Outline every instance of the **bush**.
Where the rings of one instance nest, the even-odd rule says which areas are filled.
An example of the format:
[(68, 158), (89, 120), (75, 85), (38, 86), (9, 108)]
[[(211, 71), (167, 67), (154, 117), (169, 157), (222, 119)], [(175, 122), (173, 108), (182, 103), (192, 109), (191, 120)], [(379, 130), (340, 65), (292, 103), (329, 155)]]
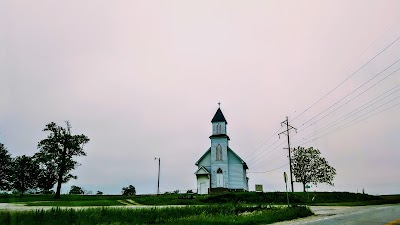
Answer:
[(72, 185), (70, 190), (69, 193), (70, 194), (84, 194), (84, 192), (82, 188), (74, 185)]
[(136, 195), (136, 190), (134, 186), (132, 185), (127, 186), (129, 187), (123, 187), (122, 190), (122, 195), (132, 196)]

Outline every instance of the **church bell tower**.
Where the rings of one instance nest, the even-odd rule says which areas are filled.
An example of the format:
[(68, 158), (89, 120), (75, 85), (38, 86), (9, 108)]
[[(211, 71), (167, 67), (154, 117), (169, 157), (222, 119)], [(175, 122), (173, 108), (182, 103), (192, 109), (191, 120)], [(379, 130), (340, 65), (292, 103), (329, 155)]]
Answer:
[(211, 188), (228, 188), (228, 179), (229, 175), (228, 160), (228, 145), (229, 137), (227, 134), (227, 122), (220, 108), (220, 106), (211, 121), (212, 125), (212, 135), (210, 136), (211, 142)]

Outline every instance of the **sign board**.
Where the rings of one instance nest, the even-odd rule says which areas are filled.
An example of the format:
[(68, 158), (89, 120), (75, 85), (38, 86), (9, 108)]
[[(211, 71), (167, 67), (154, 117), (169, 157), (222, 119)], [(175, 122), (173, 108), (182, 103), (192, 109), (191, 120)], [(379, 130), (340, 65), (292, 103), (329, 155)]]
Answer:
[(284, 173), (284, 180), (286, 184), (287, 182), (287, 175), (285, 171)]
[(255, 187), (255, 191), (258, 192), (263, 192), (263, 185), (261, 184), (256, 184)]
[(306, 189), (309, 189), (311, 186), (307, 184), (305, 186)]

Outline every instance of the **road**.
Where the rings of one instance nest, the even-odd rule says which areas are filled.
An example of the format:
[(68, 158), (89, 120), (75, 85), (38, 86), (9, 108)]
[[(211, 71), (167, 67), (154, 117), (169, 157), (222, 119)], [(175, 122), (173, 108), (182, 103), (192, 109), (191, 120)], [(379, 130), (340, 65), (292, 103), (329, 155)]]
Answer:
[[(367, 206), (348, 207), (334, 206), (310, 206), (311, 210), (317, 215), (310, 217), (277, 223), (274, 225), (298, 225), (302, 224), (317, 225), (381, 225), (389, 224), (393, 221), (398, 220), (400, 225), (400, 204), (395, 205), (389, 205)], [(397, 224), (396, 222), (391, 224)]]

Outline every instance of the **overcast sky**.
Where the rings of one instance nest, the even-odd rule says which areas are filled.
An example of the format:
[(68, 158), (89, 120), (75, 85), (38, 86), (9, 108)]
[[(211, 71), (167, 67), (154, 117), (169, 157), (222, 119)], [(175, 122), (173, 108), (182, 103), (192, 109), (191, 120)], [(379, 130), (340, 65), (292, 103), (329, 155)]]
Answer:
[[(400, 72), (391, 74), (400, 67), (400, 41), (396, 41), (400, 34), (400, 1), (347, 1), (210, 1), (105, 1), (101, 0), (83, 1), (0, 0), (0, 142), (6, 145), (12, 155), (33, 155), (37, 151), (37, 143), (48, 135), (41, 131), (46, 124), (53, 121), (61, 125), (67, 120), (71, 121), (73, 134), (86, 134), (91, 140), (85, 147), (88, 156), (77, 159), (82, 164), (74, 173), (79, 177), (63, 186), (63, 192), (67, 192), (70, 185), (77, 185), (94, 192), (98, 190), (108, 194), (118, 194), (123, 186), (134, 185), (139, 193), (155, 193), (157, 189), (157, 163), (153, 157), (161, 157), (161, 191), (196, 189), (195, 163), (210, 146), (211, 121), (220, 101), (222, 110), (228, 122), (229, 145), (249, 166), (250, 189), (254, 190), (254, 184), (263, 184), (266, 191), (284, 191), (283, 172), (289, 170), (285, 136), (278, 138), (280, 123), (289, 115), (291, 125), (298, 128), (297, 134), (293, 131), (292, 143), (320, 149), (322, 154), (337, 171), (334, 187), (319, 185), (310, 189), (321, 191), (365, 191), (372, 194), (399, 193), (400, 181), (399, 145), (400, 125), (399, 115), (400, 91), (377, 97), (400, 84)], [(358, 120), (362, 121), (325, 136), (321, 136)], [(376, 104), (359, 108), (365, 104), (375, 99)], [(351, 117), (341, 123), (339, 119), (347, 115)], [(295, 190), (301, 190), (301, 185), (295, 184)], [(357, 114), (348, 114), (355, 110), (362, 110)], [(372, 115), (393, 106), (380, 114)]]

